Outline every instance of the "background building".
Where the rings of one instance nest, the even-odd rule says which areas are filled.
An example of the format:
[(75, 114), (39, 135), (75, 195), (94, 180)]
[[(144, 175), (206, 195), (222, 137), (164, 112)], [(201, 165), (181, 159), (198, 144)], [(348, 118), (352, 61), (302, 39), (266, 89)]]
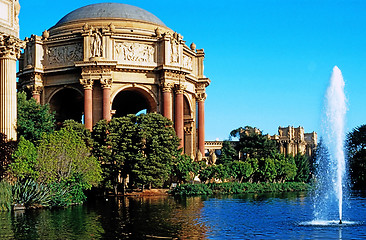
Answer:
[(26, 48), (19, 65), (19, 88), (25, 90), (42, 104), (50, 104), (51, 110), (56, 112), (56, 121), (61, 122), (68, 119), (84, 122), (87, 128), (91, 129), (96, 122), (102, 119), (110, 120), (113, 116), (118, 117), (143, 111), (160, 113), (174, 122), (174, 126), (185, 152), (195, 158), (198, 150), (204, 153), (204, 103), (206, 96), (205, 89), (211, 81), (203, 75), (203, 67), (204, 53), (203, 49), (196, 49), (194, 42), (188, 47), (180, 34), (167, 27), (162, 21), (152, 14), (138, 7), (117, 3), (101, 3), (86, 6), (78, 9), (66, 15), (54, 26), (43, 32), (42, 36), (33, 35), (26, 39)]

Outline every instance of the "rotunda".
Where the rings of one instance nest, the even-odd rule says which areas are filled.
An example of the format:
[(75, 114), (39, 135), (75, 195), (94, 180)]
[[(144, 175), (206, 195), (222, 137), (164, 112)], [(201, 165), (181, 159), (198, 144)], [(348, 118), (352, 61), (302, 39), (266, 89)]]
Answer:
[(130, 113), (135, 114), (143, 111), (160, 113), (174, 122), (174, 126), (185, 153), (195, 157), (198, 152), (204, 154), (204, 103), (206, 96), (205, 90), (211, 81), (203, 75), (204, 50), (196, 48), (193, 43), (188, 47), (180, 34), (167, 27), (162, 21), (150, 12), (134, 6), (118, 3), (100, 3), (82, 7), (66, 15), (54, 26), (43, 32), (42, 36), (33, 35), (26, 39), (27, 45), (19, 64), (19, 79), (18, 88), (26, 90), (41, 104), (50, 104), (51, 110), (55, 112), (58, 123), (70, 118), (83, 123), (90, 131), (94, 124), (101, 119), (109, 120), (113, 117), (119, 117)]

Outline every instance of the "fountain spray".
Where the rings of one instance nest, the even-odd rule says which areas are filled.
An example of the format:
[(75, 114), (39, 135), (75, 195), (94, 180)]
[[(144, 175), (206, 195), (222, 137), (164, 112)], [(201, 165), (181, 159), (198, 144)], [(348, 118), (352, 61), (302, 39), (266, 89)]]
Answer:
[(346, 169), (344, 149), (345, 133), (345, 115), (347, 110), (346, 103), (346, 98), (344, 92), (344, 87), (345, 85), (342, 74), (339, 68), (335, 65), (330, 80), (330, 84), (326, 92), (325, 107), (325, 115), (326, 119), (325, 130), (325, 144), (328, 148), (330, 161), (330, 172), (332, 175), (332, 186), (338, 202), (339, 218), (339, 224), (342, 224), (343, 189), (344, 182), (343, 181)]

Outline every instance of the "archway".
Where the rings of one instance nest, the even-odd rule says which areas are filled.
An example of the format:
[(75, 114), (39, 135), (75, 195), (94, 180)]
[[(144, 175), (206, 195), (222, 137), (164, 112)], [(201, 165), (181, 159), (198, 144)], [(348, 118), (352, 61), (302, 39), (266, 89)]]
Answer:
[(128, 114), (147, 113), (156, 111), (156, 104), (149, 94), (144, 91), (140, 89), (132, 88), (121, 91), (115, 97), (113, 101), (112, 108), (115, 111), (113, 117), (120, 117), (125, 116)]
[(62, 122), (68, 119), (72, 119), (78, 122), (82, 122), (83, 108), (83, 97), (81, 93), (74, 89), (70, 88), (64, 88), (54, 94), (51, 98), (49, 102), (51, 111), (55, 113), (56, 122)]

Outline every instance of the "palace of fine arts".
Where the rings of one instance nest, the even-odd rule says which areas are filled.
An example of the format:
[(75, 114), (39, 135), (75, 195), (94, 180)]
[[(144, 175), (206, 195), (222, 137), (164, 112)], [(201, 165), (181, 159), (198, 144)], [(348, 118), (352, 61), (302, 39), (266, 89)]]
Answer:
[(364, 104), (366, 54), (364, 25), (366, 17), (362, 11), (366, 6), (362, 1), (308, 2), (270, 1), (187, 2), (117, 0), (109, 2), (98, 0), (48, 2), (44, 0), (0, 0), (0, 239), (364, 239), (366, 228), (366, 130)]

